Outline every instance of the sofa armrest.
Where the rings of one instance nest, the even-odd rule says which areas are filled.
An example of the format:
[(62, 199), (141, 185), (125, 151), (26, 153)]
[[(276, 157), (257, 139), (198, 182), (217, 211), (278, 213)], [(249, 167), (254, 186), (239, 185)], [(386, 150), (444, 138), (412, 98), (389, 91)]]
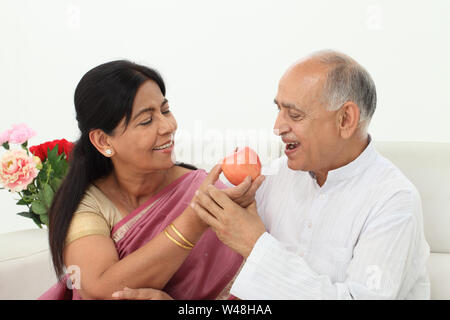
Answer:
[(56, 283), (57, 280), (52, 265), (48, 242), (48, 233), (46, 229), (32, 229), (1, 234), (0, 235), (0, 299), (35, 299)]

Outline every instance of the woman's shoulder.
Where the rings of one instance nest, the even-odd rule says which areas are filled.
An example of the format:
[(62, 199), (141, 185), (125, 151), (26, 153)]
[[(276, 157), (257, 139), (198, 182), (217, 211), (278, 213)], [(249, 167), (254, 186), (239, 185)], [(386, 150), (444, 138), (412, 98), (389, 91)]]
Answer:
[(98, 234), (108, 236), (113, 226), (106, 207), (100, 191), (94, 185), (90, 185), (86, 190), (71, 220), (69, 228), (66, 235), (65, 244), (66, 245), (82, 237), (89, 235), (94, 235)]
[(91, 184), (87, 188), (81, 201), (75, 213), (87, 213), (96, 214), (104, 218), (111, 229), (121, 218), (120, 212), (116, 209), (112, 203), (106, 196), (95, 184)]
[(75, 213), (80, 212), (86, 211), (99, 212), (100, 210), (101, 205), (102, 201), (99, 191), (95, 186), (96, 185), (90, 184), (92, 185), (89, 185), (85, 192)]

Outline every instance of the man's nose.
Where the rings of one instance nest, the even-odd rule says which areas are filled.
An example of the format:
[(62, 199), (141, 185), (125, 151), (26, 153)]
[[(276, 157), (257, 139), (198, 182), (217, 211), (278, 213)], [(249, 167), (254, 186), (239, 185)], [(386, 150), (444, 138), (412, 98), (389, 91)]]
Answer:
[(273, 130), (274, 134), (280, 136), (288, 132), (289, 130), (289, 126), (284, 119), (284, 118), (282, 115), (282, 111), (280, 111), (277, 116), (274, 126)]

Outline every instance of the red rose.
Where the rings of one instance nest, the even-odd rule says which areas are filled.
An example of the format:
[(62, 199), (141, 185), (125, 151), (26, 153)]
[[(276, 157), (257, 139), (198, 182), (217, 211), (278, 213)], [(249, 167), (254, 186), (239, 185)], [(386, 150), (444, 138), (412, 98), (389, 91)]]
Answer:
[(43, 150), (44, 149), (40, 147), (43, 145), (39, 145), (37, 146), (33, 146), (29, 148), (32, 154), (39, 157), (42, 162), (44, 162), (46, 158), (46, 152), (44, 155)]
[(58, 155), (62, 154), (64, 152), (66, 156), (66, 158), (69, 158), (69, 156), (73, 148), (74, 144), (64, 139), (59, 139), (61, 140), (55, 140), (48, 142), (35, 146), (33, 146), (29, 148), (32, 153), (36, 156), (38, 156), (41, 160), (43, 163), (47, 158), (47, 153), (48, 149), (51, 150), (57, 145), (58, 145)]

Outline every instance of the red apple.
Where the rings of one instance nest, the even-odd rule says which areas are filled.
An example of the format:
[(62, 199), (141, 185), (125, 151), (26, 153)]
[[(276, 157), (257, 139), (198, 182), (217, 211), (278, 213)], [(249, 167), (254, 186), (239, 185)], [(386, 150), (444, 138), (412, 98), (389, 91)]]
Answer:
[(221, 167), (223, 172), (225, 176), (233, 185), (237, 185), (241, 183), (247, 176), (251, 176), (253, 182), (261, 173), (261, 164), (258, 156), (255, 151), (248, 147), (243, 148), (236, 148), (234, 153), (224, 158), (221, 163)]

